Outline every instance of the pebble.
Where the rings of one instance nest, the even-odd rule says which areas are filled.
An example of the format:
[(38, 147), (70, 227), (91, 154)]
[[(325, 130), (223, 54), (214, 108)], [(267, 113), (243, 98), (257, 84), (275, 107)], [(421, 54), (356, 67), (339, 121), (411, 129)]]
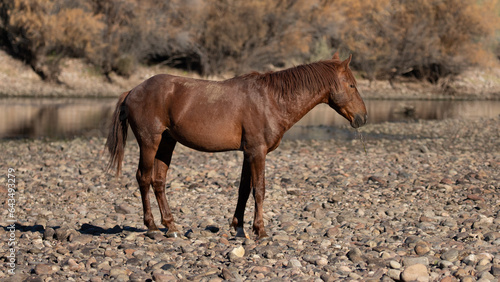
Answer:
[(337, 227), (332, 227), (328, 228), (326, 232), (326, 236), (330, 238), (333, 238), (340, 234), (341, 234), (341, 232), (340, 228), (336, 226)]
[(495, 278), (495, 276), (489, 272), (485, 271), (480, 274), (479, 273), (479, 278), (482, 279), (490, 281), (493, 281)]
[(427, 271), (427, 267), (425, 265), (421, 264), (413, 264), (413, 265), (406, 267), (402, 273), (401, 271), (401, 280), (406, 282), (409, 281), (423, 281), (421, 282), (429, 281), (430, 278)]
[(236, 255), (235, 256), (240, 258), (244, 256), (245, 252), (245, 249), (241, 246), (238, 247), (233, 249), (231, 252), (232, 255)]
[(441, 255), (441, 259), (446, 260), (452, 262), (458, 261), (459, 251), (455, 249), (451, 249), (446, 251), (442, 254)]
[(348, 277), (354, 280), (359, 280), (363, 278), (362, 276), (356, 273), (352, 272), (350, 273), (349, 273)]
[(492, 242), (499, 238), (500, 238), (500, 232), (489, 232), (485, 234), (484, 234), (483, 238), (485, 241)]
[(302, 266), (302, 265), (299, 260), (295, 259), (290, 259), (289, 262), (289, 267), (294, 268), (301, 268)]
[(496, 277), (500, 277), (500, 265), (493, 265), (491, 268), (491, 273)]
[(439, 267), (443, 269), (446, 268), (448, 268), (454, 265), (452, 262), (445, 260), (441, 260), (439, 263)]
[(396, 269), (400, 269), (402, 267), (400, 263), (396, 261), (392, 260), (389, 263), (391, 268)]
[(129, 204), (123, 203), (124, 204), (116, 205), (115, 206), (115, 210), (117, 213), (126, 214), (132, 214), (137, 212), (135, 208)]
[(167, 282), (171, 281), (173, 281), (171, 282), (179, 280), (171, 274), (164, 274), (160, 272), (155, 272), (154, 274), (153, 272), (153, 277), (154, 281), (163, 281)]
[(47, 264), (39, 264), (35, 266), (35, 273), (38, 275), (51, 275), (57, 271), (58, 269), (59, 268), (55, 265)]
[(387, 272), (387, 276), (393, 280), (395, 281), (399, 281), (401, 278), (401, 271), (396, 269), (389, 269)]
[(364, 261), (364, 259), (362, 257), (362, 253), (358, 248), (354, 248), (347, 253), (347, 257), (354, 263), (359, 263)]
[(403, 265), (406, 267), (411, 266), (417, 264), (421, 264), (427, 266), (429, 265), (429, 259), (426, 257), (406, 257), (404, 258), (403, 259)]
[(315, 264), (319, 266), (323, 266), (328, 265), (328, 260), (325, 258), (320, 258), (316, 260), (315, 263)]
[(315, 202), (310, 204), (309, 204), (303, 209), (306, 211), (316, 211), (316, 210), (321, 208), (321, 207), (320, 203)]
[[(142, 205), (135, 178), (139, 147), (132, 142), (127, 143), (122, 176), (116, 177), (103, 171), (107, 161), (102, 152), (106, 139), (93, 137), (62, 140), (4, 140), (0, 141), (1, 162), (15, 166), (18, 183), (16, 214), (18, 221), (15, 236), (20, 249), (16, 255), (16, 281), (52, 279), (58, 281), (191, 281), (257, 281), (347, 281), (352, 280), (375, 281), (437, 281), (447, 279), (451, 281), (500, 280), (500, 213), (498, 209), (498, 195), (500, 147), (498, 132), (500, 118), (469, 119), (378, 124), (371, 124), (361, 129), (366, 138), (366, 155), (358, 139), (305, 140), (285, 141), (266, 158), (266, 196), (264, 208), (264, 222), (269, 239), (257, 239), (252, 232), (254, 200), (250, 196), (245, 215), (245, 230), (250, 238), (234, 238), (235, 232), (229, 225), (236, 205), (242, 160), (241, 152), (209, 154), (197, 152), (179, 145), (176, 149), (167, 177), (166, 194), (179, 231), (178, 238), (166, 238), (154, 193), (150, 194), (153, 216), (161, 232), (147, 233), (142, 219)], [(0, 275), (2, 281), (9, 277), (6, 268), (1, 268)], [(0, 239), (0, 248), (8, 250), (8, 241)], [(7, 238), (11, 234), (3, 227), (0, 237)]]
[(110, 269), (109, 275), (112, 277), (117, 277), (121, 275), (125, 275), (128, 276), (128, 274), (127, 270), (121, 267), (114, 267)]
[(416, 254), (420, 256), (424, 255), (430, 252), (431, 249), (430, 248), (428, 244), (423, 241), (421, 241), (417, 243), (414, 249)]
[(468, 265), (475, 265), (478, 261), (478, 257), (476, 255), (472, 254), (468, 256), (463, 259), (462, 262)]

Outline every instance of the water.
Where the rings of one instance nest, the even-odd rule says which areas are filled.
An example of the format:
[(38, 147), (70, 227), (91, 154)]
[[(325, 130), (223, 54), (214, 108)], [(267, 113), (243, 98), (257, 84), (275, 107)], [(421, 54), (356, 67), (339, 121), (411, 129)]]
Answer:
[[(42, 137), (57, 138), (68, 138), (76, 136), (106, 136), (109, 120), (116, 103), (117, 99), (52, 99), (9, 98), (0, 100), (0, 138), (38, 138)], [(399, 121), (412, 122), (419, 119), (439, 119), (485, 117), (495, 117), (500, 115), (500, 101), (428, 101), (380, 100), (365, 100), (368, 113), (368, 123), (393, 122)], [(347, 121), (326, 105), (319, 105), (309, 113), (291, 129), (285, 135), (284, 139), (327, 139), (332, 138), (351, 139), (356, 138), (356, 132), (350, 128)]]
[(11, 138), (22, 137), (37, 138), (41, 137), (58, 138), (63, 138), (77, 136), (104, 136), (107, 129), (107, 124), (116, 103), (117, 99), (31, 99), (33, 98), (13, 99), (0, 99), (0, 138)]
[[(483, 117), (492, 118), (500, 115), (500, 101), (460, 101), (439, 100), (435, 101), (429, 100), (365, 100), (365, 104), (368, 112), (368, 124), (373, 124), (385, 122), (414, 122), (418, 120), (435, 120), (459, 118), (472, 118)], [(332, 138), (349, 140), (357, 137), (356, 132), (350, 127), (349, 122), (339, 115), (327, 105), (319, 105), (309, 113), (293, 127), (290, 131), (285, 134), (285, 139), (330, 139)]]

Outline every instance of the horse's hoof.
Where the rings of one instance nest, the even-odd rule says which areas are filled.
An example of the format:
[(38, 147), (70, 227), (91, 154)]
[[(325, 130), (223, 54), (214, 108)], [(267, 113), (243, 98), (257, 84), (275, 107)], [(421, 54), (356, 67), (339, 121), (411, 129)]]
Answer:
[(160, 230), (149, 230), (144, 234), (148, 237), (152, 239), (155, 239), (155, 237), (162, 234)]
[(259, 238), (257, 239), (262, 240), (269, 240), (272, 238), (266, 234), (265, 235), (259, 236)]
[(257, 236), (257, 240), (262, 241), (269, 240), (270, 238), (267, 234), (266, 232), (262, 232), (261, 234)]
[(178, 237), (178, 233), (177, 231), (173, 231), (171, 232), (167, 232), (166, 235), (167, 238), (178, 238), (179, 236)]
[(251, 238), (247, 235), (242, 227), (238, 227), (236, 231), (237, 231), (235, 237), (238, 238), (244, 238), (249, 239)]

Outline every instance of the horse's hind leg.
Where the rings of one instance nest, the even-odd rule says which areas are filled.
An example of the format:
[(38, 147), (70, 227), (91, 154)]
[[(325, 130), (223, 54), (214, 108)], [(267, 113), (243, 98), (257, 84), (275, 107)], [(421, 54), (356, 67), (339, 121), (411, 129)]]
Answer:
[(143, 207), (144, 217), (144, 223), (147, 227), (149, 232), (153, 232), (159, 230), (154, 222), (154, 218), (152, 214), (151, 209), (149, 194), (150, 189), (152, 182), (152, 175), (154, 162), (157, 149), (160, 142), (160, 136), (149, 139), (145, 139), (148, 141), (140, 142), (140, 156), (139, 165), (136, 176), (140, 189)]
[(168, 228), (167, 235), (169, 237), (177, 237), (178, 228), (176, 228), (172, 214), (166, 198), (165, 189), (166, 176), (171, 160), (173, 151), (176, 144), (176, 141), (169, 136), (165, 131), (164, 133), (155, 157), (154, 166), (153, 181), (152, 183), (154, 191), (159, 207), (161, 215), (161, 221), (164, 226)]

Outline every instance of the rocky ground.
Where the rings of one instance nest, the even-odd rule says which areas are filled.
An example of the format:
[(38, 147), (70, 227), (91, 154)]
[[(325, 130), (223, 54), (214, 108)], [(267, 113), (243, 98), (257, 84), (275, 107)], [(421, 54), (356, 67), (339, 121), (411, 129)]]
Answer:
[[(178, 225), (183, 231), (181, 238), (167, 238), (163, 235), (147, 236), (143, 225), (140, 195), (135, 182), (135, 171), (139, 150), (132, 139), (127, 146), (123, 175), (118, 178), (103, 172), (106, 160), (103, 150), (105, 140), (101, 138), (62, 140), (0, 140), (1, 162), (0, 191), (2, 205), (0, 237), (1, 261), (0, 280), (9, 281), (183, 281), (233, 281), (256, 280), (279, 281), (500, 281), (500, 117), (492, 119), (425, 121), (369, 125), (361, 130), (366, 141), (364, 147), (361, 139), (320, 141), (308, 140), (284, 141), (279, 148), (268, 156), (266, 174), (265, 224), (270, 238), (265, 240), (236, 239), (228, 224), (235, 208), (242, 157), (240, 152), (211, 154), (201, 153), (179, 146), (176, 150), (169, 173), (167, 195)], [(246, 229), (249, 235), (254, 206), (251, 198), (246, 211)], [(13, 177), (17, 180), (15, 190), (10, 198), (7, 182)], [(16, 222), (15, 229), (9, 223), (11, 211)], [(158, 206), (154, 204), (155, 220), (159, 222)], [(8, 198), (16, 200), (10, 212)], [(15, 242), (13, 255), (9, 250), (11, 242)], [(8, 167), (15, 170), (9, 178)], [(15, 265), (8, 264), (14, 257)]]

